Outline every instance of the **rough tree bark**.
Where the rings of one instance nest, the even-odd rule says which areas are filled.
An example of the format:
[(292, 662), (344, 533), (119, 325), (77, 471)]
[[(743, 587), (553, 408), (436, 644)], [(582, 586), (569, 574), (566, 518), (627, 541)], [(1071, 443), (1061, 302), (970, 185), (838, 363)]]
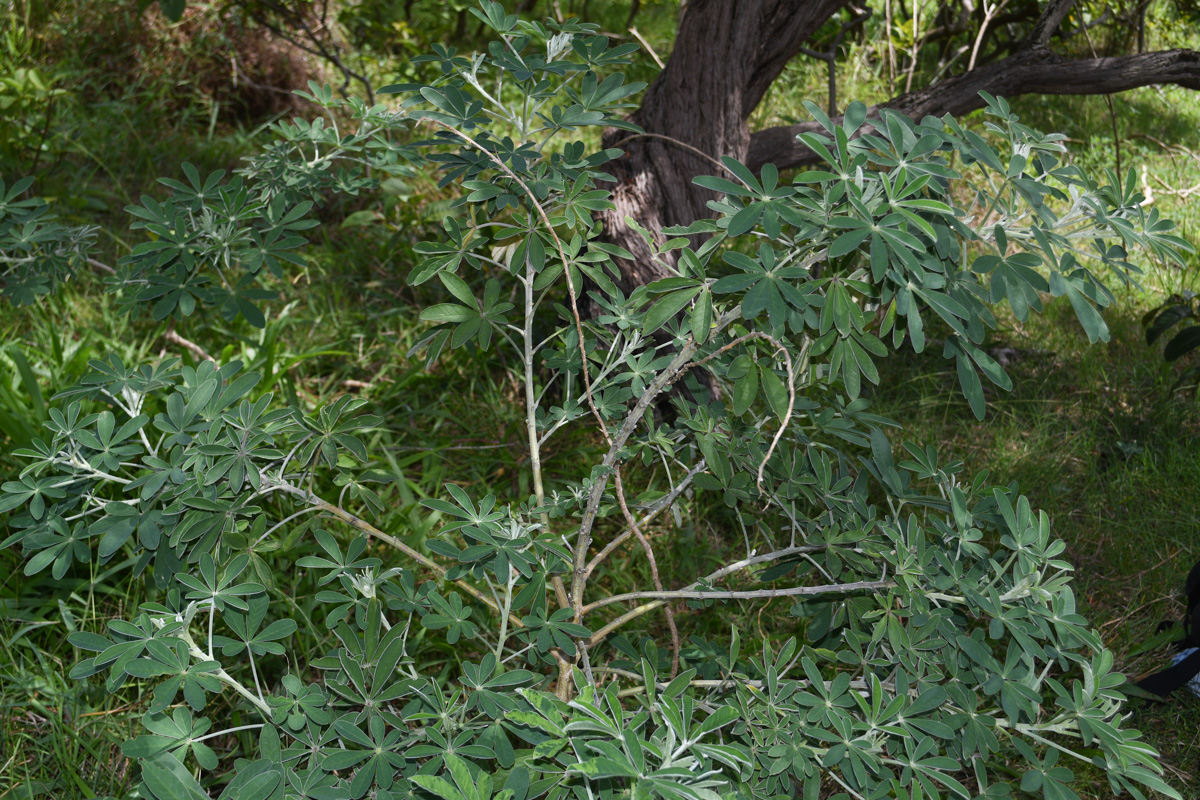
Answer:
[[(787, 63), (823, 23), (848, 4), (849, 0), (690, 0), (680, 20), (673, 52), (666, 67), (647, 91), (640, 107), (630, 119), (652, 135), (669, 137), (713, 157), (729, 155), (744, 161), (752, 139), (746, 120)], [(627, 132), (612, 130), (605, 135), (605, 147), (620, 146), (627, 154), (608, 168), (619, 181), (612, 198), (616, 208), (600, 216), (607, 238), (634, 253), (635, 261), (621, 264), (625, 290), (668, 275), (665, 269), (652, 261), (644, 241), (623, 223), (628, 215), (654, 233), (667, 226), (687, 224), (710, 213), (705, 204), (716, 195), (691, 184), (693, 176), (712, 173), (718, 168), (709, 160), (674, 142), (654, 137), (631, 137)]]
[[(606, 238), (634, 253), (634, 261), (621, 263), (623, 290), (669, 275), (667, 268), (653, 261), (643, 240), (623, 222), (629, 216), (652, 232), (712, 215), (706, 204), (715, 195), (692, 184), (694, 176), (717, 172), (711, 159), (728, 154), (758, 171), (767, 162), (785, 168), (815, 163), (816, 157), (796, 140), (797, 133), (814, 129), (814, 124), (775, 127), (751, 133), (747, 120), (786, 64), (827, 20), (851, 3), (846, 0), (690, 0), (679, 22), (674, 48), (665, 69), (648, 89), (639, 109), (629, 117), (650, 135), (640, 137), (612, 129), (605, 134), (605, 146), (620, 146), (627, 154), (609, 167), (618, 181), (613, 197), (616, 208), (600, 216)], [(883, 105), (913, 116), (962, 114), (983, 106), (979, 91), (1010, 97), (1030, 93), (1059, 94), (1107, 94), (1153, 84), (1173, 84), (1200, 90), (1200, 53), (1188, 50), (1162, 51), (1110, 58), (1068, 59), (1056, 55), (1049, 46), (1076, 0), (1049, 0), (1025, 41), (1010, 56), (897, 97)]]

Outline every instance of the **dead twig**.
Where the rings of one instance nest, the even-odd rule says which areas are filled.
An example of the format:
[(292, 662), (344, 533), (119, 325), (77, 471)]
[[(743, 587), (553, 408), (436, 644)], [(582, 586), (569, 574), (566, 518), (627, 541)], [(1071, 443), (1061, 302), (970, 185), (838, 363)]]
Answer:
[(660, 69), (665, 69), (665, 64), (648, 42), (643, 37), (641, 33), (634, 27), (630, 27), (628, 31), (645, 49), (653, 59)]
[(215, 361), (217, 360), (199, 345), (185, 338), (177, 333), (174, 329), (174, 319), (169, 323), (167, 331), (163, 335), (163, 341), (185, 348), (201, 361)]

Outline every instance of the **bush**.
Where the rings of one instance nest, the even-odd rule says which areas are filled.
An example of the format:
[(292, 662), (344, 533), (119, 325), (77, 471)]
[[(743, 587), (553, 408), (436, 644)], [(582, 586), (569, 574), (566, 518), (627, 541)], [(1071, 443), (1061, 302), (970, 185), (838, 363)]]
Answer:
[[(611, 48), (592, 25), (525, 23), (488, 1), (477, 14), (499, 37), (487, 54), (467, 58), (445, 48), (428, 57), (443, 76), (431, 84), (386, 87), (402, 104), (369, 108), (314, 85), (311, 99), (330, 112), (330, 124), (276, 125), (277, 141), (236, 175), (164, 181), (172, 197), (130, 209), (150, 238), (122, 260), (110, 284), (127, 306), (162, 319), (208, 307), (261, 324), (266, 279), (296, 261), (312, 200), (328, 190), (358, 192), (380, 176), (429, 163), (463, 191), (439, 241), (423, 243), (410, 283), (440, 283), (447, 295), (420, 315), (433, 325), (416, 349), (430, 364), (456, 348), (506, 349), (522, 377), (531, 497), (454, 486), (426, 502), (433, 536), (370, 521), (388, 509), (365, 434), (383, 422), (348, 396), (310, 412), (277, 402), (241, 364), (102, 361), (50, 411), (49, 435), (18, 452), (30, 465), (1, 488), (29, 574), (123, 556), (151, 574), (158, 597), (104, 631), (70, 636), (88, 656), (71, 677), (105, 675), (110, 689), (137, 680), (147, 693), (146, 733), (125, 743), (125, 754), (140, 760), (146, 798), (205, 797), (205, 785), (225, 783), (222, 798), (437, 797), (452, 800), (633, 796), (686, 800), (738, 797), (1073, 797), (1071, 760), (1104, 769), (1114, 792), (1178, 794), (1162, 781), (1156, 753), (1122, 724), (1123, 682), (1098, 635), (1077, 612), (1062, 544), (1017, 488), (966, 477), (931, 446), (891, 446), (898, 424), (869, 413), (863, 385), (879, 382), (876, 364), (906, 343), (921, 352), (935, 327), (975, 415), (985, 415), (984, 378), (1004, 390), (1009, 379), (980, 346), (1002, 300), (1023, 320), (1047, 292), (1068, 298), (1091, 341), (1108, 338), (1100, 310), (1112, 299), (1093, 267), (1132, 281), (1131, 247), (1173, 260), (1185, 246), (1117, 175), (1102, 184), (1058, 160), (1062, 139), (1023, 127), (1002, 100), (988, 98), (987, 139), (949, 118), (916, 122), (887, 111), (869, 124), (860, 103), (838, 125), (810, 106), (827, 133), (804, 138), (828, 163), (785, 184), (771, 165), (756, 176), (731, 158), (698, 184), (722, 194), (716, 217), (676, 231), (655, 251), (674, 276), (622, 295), (615, 260), (631, 256), (602, 240), (591, 214), (610, 203), (602, 167), (620, 151), (586, 152), (579, 131), (614, 124), (642, 85), (625, 83), (618, 70), (632, 47)], [(677, 550), (644, 534), (648, 523), (698, 491), (719, 496), (745, 537), (745, 556), (668, 590), (657, 568)], [(0, 243), (15, 301), (33, 302), (87, 249), (87, 233), (55, 227), (38, 204), (18, 204), (23, 182), (0, 205)], [(301, 533), (316, 546), (294, 564), (317, 577), (321, 651), (289, 651), (296, 628), (266, 560)], [(750, 643), (735, 626), (721, 642), (684, 634), (679, 611), (719, 613), (785, 598), (794, 622)], [(651, 585), (613, 594), (602, 580), (623, 546), (649, 560)], [(548, 442), (570, 428), (595, 431), (592, 462), (542, 464)], [(656, 613), (665, 615), (665, 641), (635, 636)], [(603, 313), (587, 322), (577, 312), (585, 288)], [(240, 757), (222, 764), (214, 738)]]

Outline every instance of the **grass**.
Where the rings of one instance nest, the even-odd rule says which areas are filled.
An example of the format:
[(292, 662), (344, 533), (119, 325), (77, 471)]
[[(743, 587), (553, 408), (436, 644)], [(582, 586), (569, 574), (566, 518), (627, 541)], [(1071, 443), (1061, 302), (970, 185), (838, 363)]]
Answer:
[[(1153, 671), (1165, 662), (1167, 651), (1136, 652), (1160, 621), (1183, 615), (1177, 594), (1188, 569), (1199, 556), (1200, 400), (1170, 391), (1177, 369), (1143, 344), (1139, 316), (1168, 293), (1197, 286), (1197, 263), (1184, 270), (1148, 274), (1143, 291), (1123, 291), (1107, 317), (1114, 336), (1108, 345), (1089, 347), (1068, 306), (1051, 303), (1046, 314), (1023, 325), (1007, 318), (988, 346), (1012, 349), (1013, 392), (991, 394), (988, 420), (978, 423), (956, 393), (955, 374), (935, 352), (896, 358), (886, 369), (874, 410), (908, 422), (906, 434), (965, 461), (970, 472), (988, 468), (995, 482), (1016, 481), (1051, 516), (1077, 570), (1077, 595), (1084, 612), (1102, 631), (1128, 675)], [(185, 334), (224, 360), (238, 357), (265, 376), (262, 385), (307, 407), (347, 391), (359, 391), (388, 422), (368, 446), (398, 478), (384, 493), (391, 507), (381, 527), (420, 539), (431, 525), (418, 500), (438, 493), (447, 479), (468, 487), (499, 486), (515, 496), (525, 495), (521, 420), (505, 364), (495, 356), (456, 354), (430, 371), (406, 354), (419, 335), (415, 311), (429, 299), (404, 284), (413, 242), (439, 215), (405, 217), (402, 243), (382, 227), (328, 231), (262, 331), (209, 319), (189, 321)], [(100, 682), (65, 679), (78, 654), (65, 641), (72, 629), (96, 629), (147, 598), (145, 586), (102, 567), (71, 572), (62, 580), (23, 576), (18, 554), (0, 550), (0, 798), (125, 796), (135, 785), (119, 743), (137, 732), (142, 707), (133, 688), (108, 695)], [(70, 214), (118, 232), (106, 245), (114, 255), (126, 248), (123, 207), (163, 174), (176, 174), (180, 151), (204, 168), (228, 168), (253, 143), (249, 132), (232, 127), (214, 131), (194, 108), (175, 122), (154, 119), (152, 89), (93, 106), (97, 128), (108, 140), (70, 132), (65, 159), (47, 173), (48, 184)], [(84, 277), (31, 313), (0, 309), (0, 375), (12, 401), (0, 392), (0, 414), (34, 428), (40, 407), (7, 348), (20, 347), (47, 397), (81, 377), (88, 358), (114, 351), (130, 362), (162, 353), (161, 326), (118, 316), (93, 275)], [(1200, 122), (1200, 101), (1184, 90), (1144, 90), (1116, 98), (1124, 166), (1144, 164), (1163, 213), (1180, 221), (1185, 235), (1200, 239), (1200, 211), (1159, 186), (1188, 187), (1200, 182), (1200, 161), (1186, 150)], [(1184, 692), (1167, 704), (1134, 705), (1134, 722), (1161, 753), (1184, 796), (1200, 796), (1200, 700)], [(1023, 99), (1015, 108), (1029, 123), (1069, 134), (1078, 163), (1091, 169), (1116, 163), (1107, 106), (1101, 98)], [(701, 501), (686, 509), (678, 539), (685, 556), (669, 566), (663, 581), (672, 585), (697, 572), (687, 561), (715, 555), (730, 544), (730, 522)], [(824, 68), (798, 62), (765, 102), (761, 124), (803, 114), (800, 95), (823, 102)], [(277, 556), (275, 597), (294, 606), (297, 619), (323, 616), (309, 579), (293, 578), (286, 568), (305, 546), (302, 524)], [(881, 89), (865, 71), (853, 69), (842, 95), (874, 99)], [(547, 463), (575, 461), (592, 443), (577, 436), (546, 455)], [(640, 557), (607, 578), (617, 587), (646, 581)], [(321, 635), (310, 625), (299, 632), (296, 650), (322, 648)], [(664, 58), (670, 45), (650, 21), (643, 30)], [(0, 471), (10, 472), (9, 440), (0, 451)], [(428, 659), (452, 666), (457, 655), (449, 650)], [(281, 672), (286, 663), (276, 659), (263, 669)], [(1096, 781), (1088, 798), (1106, 796)], [(1133, 135), (1149, 130), (1157, 141)]]

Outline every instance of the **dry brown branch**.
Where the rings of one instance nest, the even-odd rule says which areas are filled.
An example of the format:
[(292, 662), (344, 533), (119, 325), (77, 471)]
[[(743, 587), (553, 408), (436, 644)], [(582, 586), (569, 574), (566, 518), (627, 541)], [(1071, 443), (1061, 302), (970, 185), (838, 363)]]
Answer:
[(177, 333), (174, 329), (174, 320), (172, 320), (163, 336), (164, 341), (184, 348), (190, 352), (197, 358), (202, 361), (215, 361), (217, 360), (199, 345), (185, 338)]

